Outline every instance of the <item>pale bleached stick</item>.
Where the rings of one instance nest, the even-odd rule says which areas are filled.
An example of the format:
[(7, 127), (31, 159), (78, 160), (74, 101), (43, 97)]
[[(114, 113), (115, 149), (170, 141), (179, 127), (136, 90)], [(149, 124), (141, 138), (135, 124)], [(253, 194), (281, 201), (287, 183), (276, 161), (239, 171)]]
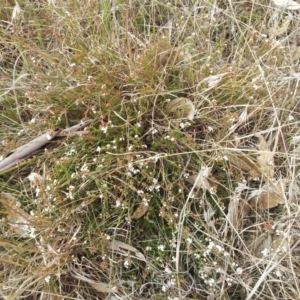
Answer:
[(59, 135), (63, 134), (67, 134), (71, 132), (77, 131), (85, 127), (90, 124), (93, 120), (88, 120), (63, 130), (51, 130), (44, 134), (19, 147), (12, 151), (12, 153), (6, 158), (0, 162), (0, 174), (4, 172), (20, 162), (21, 161), (50, 142), (52, 140)]

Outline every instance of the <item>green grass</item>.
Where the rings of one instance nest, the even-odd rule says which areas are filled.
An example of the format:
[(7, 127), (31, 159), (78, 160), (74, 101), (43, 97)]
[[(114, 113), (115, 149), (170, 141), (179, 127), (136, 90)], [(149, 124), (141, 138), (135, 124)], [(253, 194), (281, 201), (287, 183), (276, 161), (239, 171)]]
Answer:
[[(296, 57), (299, 20), (297, 10), (280, 9), (268, 1), (168, 1), (111, 1), (77, 0), (31, 2), (19, 0), (20, 12), (13, 2), (6, 0), (1, 11), (0, 58), (0, 155), (2, 159), (16, 148), (51, 129), (64, 128), (88, 119), (93, 120), (84, 134), (71, 135), (52, 143), (50, 147), (10, 171), (0, 175), (0, 276), (0, 299), (295, 299), (300, 297), (298, 264), (299, 164), (299, 62)], [(192, 119), (186, 119), (186, 107), (169, 112), (166, 106), (179, 97), (189, 99), (196, 110)], [(287, 30), (279, 34), (277, 28), (288, 18), (292, 19)]]

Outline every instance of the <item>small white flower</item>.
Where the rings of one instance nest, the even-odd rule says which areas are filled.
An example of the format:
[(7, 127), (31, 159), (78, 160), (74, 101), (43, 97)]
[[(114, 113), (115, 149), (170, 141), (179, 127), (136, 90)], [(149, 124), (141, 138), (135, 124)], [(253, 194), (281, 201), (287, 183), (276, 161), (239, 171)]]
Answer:
[(276, 270), (275, 273), (275, 274), (278, 278), (282, 277), (282, 274), (280, 270)]
[(157, 133), (159, 131), (157, 129), (153, 128), (151, 131), (152, 136), (153, 135)]
[(108, 127), (106, 126), (101, 126), (100, 128), (102, 132), (106, 134), (108, 129)]
[(186, 240), (188, 244), (192, 244), (193, 240), (191, 238), (187, 238)]
[(158, 248), (158, 250), (163, 251), (165, 250), (165, 246), (163, 245), (159, 245)]
[(29, 121), (30, 124), (34, 124), (36, 120), (37, 119), (33, 118)]
[(36, 238), (35, 230), (37, 230), (33, 227), (29, 227), (30, 232), (29, 235), (31, 238)]
[(129, 267), (130, 263), (127, 259), (124, 261), (124, 267), (127, 268)]
[(189, 192), (188, 197), (190, 198), (194, 198), (195, 196), (195, 194), (191, 192)]
[(88, 166), (86, 165), (88, 164), (84, 164), (81, 168), (80, 170), (84, 172), (88, 172), (89, 170)]
[(229, 287), (230, 285), (231, 287), (233, 280), (232, 278), (227, 278), (226, 281)]
[(214, 131), (213, 127), (209, 126), (206, 127), (209, 132), (213, 132)]
[(52, 83), (50, 82), (46, 87), (45, 89), (48, 90), (50, 90), (51, 86), (52, 88)]
[(207, 283), (210, 287), (214, 286), (215, 282), (216, 281), (212, 278), (208, 280), (206, 280), (206, 285)]
[(266, 248), (262, 251), (261, 252), (264, 257), (266, 257), (270, 254), (270, 250)]
[(36, 186), (35, 190), (36, 196), (37, 198), (40, 192), (41, 191), (39, 186)]

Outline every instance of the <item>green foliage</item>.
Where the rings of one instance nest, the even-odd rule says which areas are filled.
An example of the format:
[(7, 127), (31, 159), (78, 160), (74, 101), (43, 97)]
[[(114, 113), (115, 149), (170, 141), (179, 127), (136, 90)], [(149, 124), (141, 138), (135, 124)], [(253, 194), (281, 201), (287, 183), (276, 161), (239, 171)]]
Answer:
[[(297, 192), (299, 121), (297, 51), (297, 12), (278, 9), (266, 1), (259, 3), (216, 1), (118, 1), (17, 1), (5, 1), (1, 11), (0, 66), (1, 77), (0, 88), (0, 155), (2, 159), (16, 148), (50, 129), (64, 128), (88, 119), (94, 120), (86, 129), (50, 143), (47, 148), (0, 176), (0, 211), (2, 219), (0, 228), (1, 280), (5, 288), (1, 289), (0, 298), (17, 299), (21, 297), (62, 297), (66, 299), (113, 299), (113, 294), (122, 299), (246, 299), (252, 292), (252, 297), (292, 299), (299, 297), (299, 275), (293, 270), (298, 254), (291, 240), (280, 240), (289, 256), (279, 256), (276, 237), (298, 235), (298, 224), (285, 220), (296, 220), (298, 215)], [(282, 179), (282, 202), (275, 216), (271, 209), (261, 210), (253, 208), (253, 200), (263, 187), (270, 186), (277, 191), (268, 198), (276, 198), (280, 192), (274, 183)], [(167, 111), (167, 103), (179, 97), (189, 98), (196, 111), (192, 118), (186, 119), (187, 111)], [(272, 253), (264, 257), (258, 242), (265, 230), (272, 239), (272, 245), (262, 238), (261, 243)], [(286, 21), (286, 16), (293, 19), (287, 31), (274, 36), (271, 32)], [(263, 173), (274, 165), (274, 176), (268, 179)], [(277, 265), (273, 272), (269, 272), (270, 265)], [(125, 243), (116, 247), (113, 241)], [(95, 283), (107, 285), (106, 290)], [(259, 144), (263, 137), (267, 145)], [(263, 284), (255, 285), (263, 277)], [(248, 187), (239, 192), (243, 184)], [(232, 209), (235, 200), (239, 205)]]

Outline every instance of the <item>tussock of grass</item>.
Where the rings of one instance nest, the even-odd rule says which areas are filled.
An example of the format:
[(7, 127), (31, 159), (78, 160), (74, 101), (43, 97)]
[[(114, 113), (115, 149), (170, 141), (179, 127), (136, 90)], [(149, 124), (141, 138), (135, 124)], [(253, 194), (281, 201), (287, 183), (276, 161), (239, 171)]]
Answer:
[[(0, 116), (0, 155), (4, 157), (16, 148), (50, 129), (63, 128), (91, 118), (93, 122), (84, 134), (72, 135), (58, 141), (8, 173), (0, 175), (1, 197), (0, 251), (1, 299), (295, 299), (299, 297), (298, 250), (299, 146), (299, 61), (297, 56), (299, 19), (297, 11), (281, 10), (268, 1), (253, 2), (233, 1), (171, 1), (164, 3), (153, 1), (45, 1), (41, 3), (20, 0), (17, 5), (7, 0), (1, 13), (0, 64), (1, 79)], [(192, 120), (187, 120), (166, 109), (167, 103), (179, 97), (184, 97), (192, 101), (197, 112)], [(268, 191), (264, 208), (259, 197), (261, 191)], [(287, 30), (277, 31), (287, 19), (291, 20)], [(270, 200), (281, 202), (271, 207)]]

